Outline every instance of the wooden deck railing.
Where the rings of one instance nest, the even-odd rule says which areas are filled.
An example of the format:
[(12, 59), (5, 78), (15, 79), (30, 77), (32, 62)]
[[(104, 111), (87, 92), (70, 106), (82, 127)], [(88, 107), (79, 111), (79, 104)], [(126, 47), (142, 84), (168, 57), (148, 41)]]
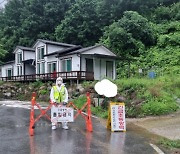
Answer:
[(16, 76), (4, 77), (0, 77), (0, 80), (5, 81), (34, 81), (38, 80), (45, 81), (55, 80), (57, 77), (61, 77), (65, 80), (94, 80), (94, 74), (93, 72), (79, 71), (72, 71), (70, 72), (64, 72), (48, 73), (42, 74), (26, 75)]

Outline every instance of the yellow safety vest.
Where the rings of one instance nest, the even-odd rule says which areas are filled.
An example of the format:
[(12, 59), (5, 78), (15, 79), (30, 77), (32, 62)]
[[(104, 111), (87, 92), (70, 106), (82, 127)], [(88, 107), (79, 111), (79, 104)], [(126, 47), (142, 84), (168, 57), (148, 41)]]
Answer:
[(57, 103), (64, 102), (64, 101), (66, 97), (65, 88), (62, 84), (60, 91), (59, 92), (56, 86), (53, 86), (54, 94), (54, 98), (56, 102)]

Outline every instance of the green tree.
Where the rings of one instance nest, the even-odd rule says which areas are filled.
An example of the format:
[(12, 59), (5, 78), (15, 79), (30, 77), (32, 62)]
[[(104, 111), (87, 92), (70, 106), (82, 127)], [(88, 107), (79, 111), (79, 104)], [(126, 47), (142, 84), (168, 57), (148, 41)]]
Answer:
[(158, 75), (171, 74), (180, 74), (180, 68), (179, 70), (180, 62), (180, 22), (176, 21), (173, 21), (169, 23), (159, 24), (155, 27), (158, 33), (158, 37), (156, 46), (153, 46), (145, 51), (145, 54), (141, 55), (138, 60), (137, 65), (141, 65), (141, 67), (151, 68), (154, 67), (156, 68), (156, 73), (158, 73)]
[(179, 2), (179, 0), (99, 0), (97, 4), (97, 10), (99, 17), (101, 21), (101, 27), (110, 25), (111, 24), (115, 21), (119, 20), (123, 15), (123, 12), (126, 11), (136, 11), (140, 14), (148, 17), (154, 9), (159, 7), (160, 6), (168, 6), (175, 3)]
[(60, 25), (57, 26), (56, 31), (56, 36), (57, 40), (64, 42), (75, 44), (78, 44), (86, 46), (93, 45), (97, 42), (102, 33), (100, 29), (99, 28), (99, 21), (98, 16), (96, 12), (96, 1), (94, 0), (91, 1), (87, 0), (78, 0), (66, 14), (65, 18)]
[(65, 13), (74, 2), (74, 0), (61, 0), (63, 1), (55, 0), (25, 0), (27, 1), (21, 0), (10, 0), (7, 4), (5, 8), (0, 14), (0, 30), (2, 33), (0, 40), (1, 43), (8, 52), (5, 59), (6, 61), (9, 60), (13, 59), (12, 52), (15, 47), (15, 46), (20, 45), (27, 46), (31, 46), (34, 42), (38, 38), (55, 40), (54, 34), (55, 28), (64, 18)]
[(143, 17), (136, 12), (130, 11), (126, 11), (123, 16), (118, 22), (114, 22), (113, 24), (106, 28), (103, 37), (102, 37), (100, 42), (104, 43), (106, 45), (114, 51), (119, 55), (123, 57), (136, 57), (143, 53), (146, 47), (153, 45), (156, 41), (156, 39), (154, 31), (151, 25), (146, 18)]
[(157, 8), (153, 11), (152, 12), (152, 17), (156, 23), (162, 23), (162, 22), (164, 23), (170, 21), (180, 20), (180, 2), (178, 3), (176, 3), (170, 6), (161, 6)]
[(0, 65), (2, 62), (3, 57), (4, 59), (5, 54), (7, 54), (7, 51), (3, 49), (2, 43), (1, 45), (0, 43)]

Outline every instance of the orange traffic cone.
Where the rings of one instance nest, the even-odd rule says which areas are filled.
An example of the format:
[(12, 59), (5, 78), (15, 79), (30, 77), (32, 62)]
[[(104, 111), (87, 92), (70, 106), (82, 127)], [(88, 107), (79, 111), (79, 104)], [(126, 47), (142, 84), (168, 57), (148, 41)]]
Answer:
[(31, 106), (30, 119), (29, 131), (29, 135), (32, 136), (34, 135), (34, 122), (35, 124), (34, 116), (34, 112), (35, 98), (36, 94), (37, 93), (33, 92), (31, 102)]
[(88, 101), (87, 108), (87, 112), (86, 125), (86, 129), (91, 132), (93, 131), (92, 123), (91, 116), (91, 104), (90, 95), (91, 94), (87, 93), (87, 103)]

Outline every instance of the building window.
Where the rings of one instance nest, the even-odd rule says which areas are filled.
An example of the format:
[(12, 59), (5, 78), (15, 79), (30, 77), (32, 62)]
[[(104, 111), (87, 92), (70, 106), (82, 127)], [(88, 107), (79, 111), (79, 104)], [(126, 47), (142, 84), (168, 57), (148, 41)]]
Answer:
[(64, 59), (61, 61), (61, 65), (62, 67), (61, 68), (62, 72), (68, 72), (72, 71), (72, 66), (71, 68), (72, 64), (72, 60), (70, 59)]
[(17, 74), (18, 76), (22, 75), (22, 66), (17, 66)]
[(37, 74), (40, 74), (40, 63), (37, 63)]
[(39, 60), (44, 59), (44, 47), (40, 47), (39, 49), (38, 47), (37, 54), (37, 59)]
[(7, 70), (6, 68), (6, 76), (9, 77), (13, 76), (12, 72), (13, 74), (13, 72), (12, 68), (8, 68)]
[(45, 63), (43, 63), (45, 62), (41, 63), (41, 74), (44, 74), (45, 72)]
[(48, 73), (51, 73), (56, 72), (56, 62), (52, 62), (54, 63), (48, 63)]
[(37, 63), (37, 74), (44, 74), (45, 72), (45, 63), (43, 62), (41, 63)]
[(17, 56), (17, 63), (21, 63), (22, 61), (22, 53), (18, 53)]

